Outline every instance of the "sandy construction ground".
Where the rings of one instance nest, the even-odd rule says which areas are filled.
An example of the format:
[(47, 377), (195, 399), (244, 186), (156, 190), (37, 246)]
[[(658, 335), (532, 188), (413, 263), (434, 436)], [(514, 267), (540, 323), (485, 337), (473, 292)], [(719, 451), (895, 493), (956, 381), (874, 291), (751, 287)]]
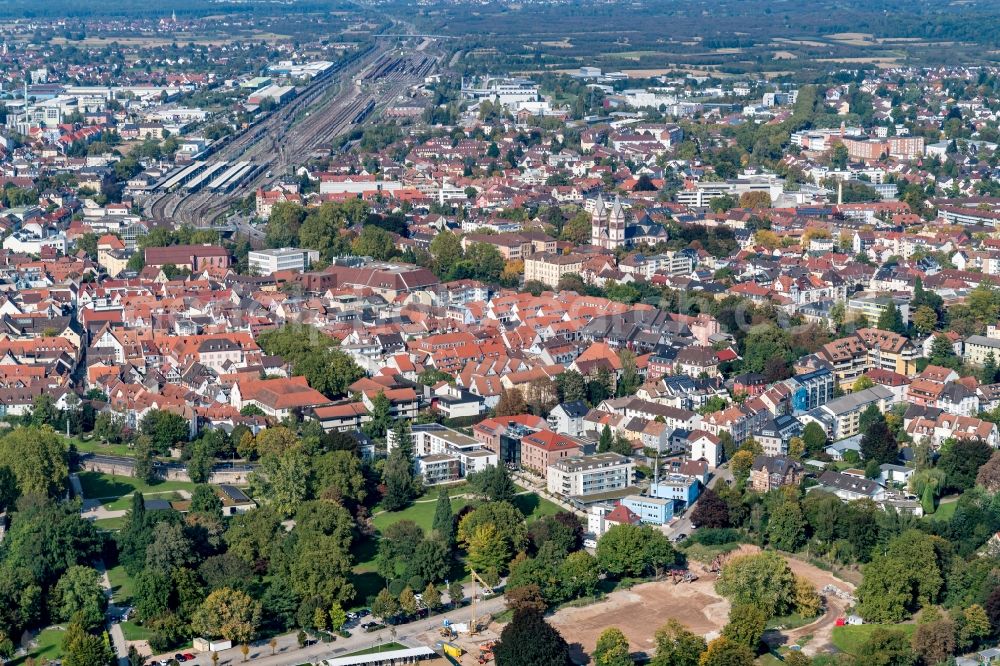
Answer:
[(655, 632), (670, 619), (676, 619), (697, 634), (715, 636), (727, 622), (730, 603), (714, 591), (715, 576), (702, 576), (697, 582), (674, 584), (668, 581), (641, 584), (630, 589), (613, 593), (600, 603), (584, 607), (561, 609), (549, 619), (571, 645), (576, 663), (586, 663), (579, 657), (592, 651), (600, 634), (609, 627), (619, 627), (629, 640), (632, 651), (642, 651), (655, 654)]
[[(676, 619), (692, 631), (709, 639), (716, 637), (727, 622), (730, 604), (714, 590), (716, 576), (705, 571), (700, 564), (692, 563), (692, 571), (701, 577), (695, 582), (674, 584), (668, 580), (642, 584), (627, 590), (612, 593), (602, 602), (585, 607), (565, 608), (556, 612), (549, 620), (572, 646), (574, 661), (587, 664), (586, 657), (593, 649), (600, 634), (609, 627), (619, 627), (627, 637), (633, 652), (641, 651), (651, 655), (655, 653), (655, 632), (670, 619)], [(805, 636), (812, 636), (802, 651), (811, 655), (830, 647), (836, 618), (842, 616), (848, 604), (842, 599), (828, 594), (825, 613), (811, 623), (793, 630), (769, 632), (764, 638), (773, 645), (790, 644)], [(831, 573), (799, 560), (788, 558), (789, 566), (796, 575), (804, 577), (820, 592), (826, 585), (834, 585), (847, 592), (854, 593), (854, 585), (838, 578)], [(757, 547), (744, 545), (739, 552), (749, 554), (758, 551)]]

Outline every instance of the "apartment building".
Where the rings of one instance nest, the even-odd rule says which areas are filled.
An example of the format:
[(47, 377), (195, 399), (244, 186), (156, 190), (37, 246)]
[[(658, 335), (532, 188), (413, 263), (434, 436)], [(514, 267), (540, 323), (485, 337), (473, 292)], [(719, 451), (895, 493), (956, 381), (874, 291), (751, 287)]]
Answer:
[[(470, 473), (477, 472), (498, 464), (498, 455), (485, 447), (477, 440), (462, 433), (449, 429), (441, 424), (412, 424), (410, 434), (415, 462), (416, 471), (422, 475), (426, 484), (442, 483), (459, 480)], [(390, 452), (398, 446), (394, 429), (387, 432), (387, 452)]]
[(838, 440), (860, 433), (860, 416), (869, 405), (875, 404), (883, 414), (894, 404), (895, 394), (891, 390), (880, 385), (876, 385), (871, 388), (856, 392), (837, 398), (818, 408), (801, 416), (803, 422), (815, 421), (825, 430), (831, 439)]
[(865, 328), (857, 330), (853, 335), (838, 339), (823, 346), (819, 353), (821, 357), (829, 363), (840, 387), (849, 389), (860, 376), (873, 369), (880, 369), (911, 377), (916, 371), (916, 362), (920, 355), (920, 350), (906, 337), (895, 333), (874, 328)]
[(584, 498), (591, 496), (622, 491), (633, 486), (635, 479), (635, 464), (629, 457), (613, 452), (608, 452), (587, 456), (575, 456), (562, 459), (549, 466), (546, 472), (547, 490), (551, 493), (563, 496)]

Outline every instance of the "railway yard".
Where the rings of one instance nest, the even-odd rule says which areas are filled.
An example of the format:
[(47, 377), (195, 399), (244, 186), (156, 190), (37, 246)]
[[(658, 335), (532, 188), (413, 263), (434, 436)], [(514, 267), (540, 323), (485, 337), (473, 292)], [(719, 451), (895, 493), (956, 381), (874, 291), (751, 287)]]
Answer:
[(326, 147), (353, 126), (362, 125), (376, 119), (387, 106), (404, 94), (409, 87), (421, 82), (438, 67), (438, 58), (428, 51), (431, 40), (425, 38), (414, 44), (377, 44), (303, 87), (293, 99), (241, 132), (230, 136), (207, 156), (174, 169), (153, 186), (145, 207), (150, 217), (203, 227), (217, 225), (233, 202), (278, 176), (287, 174), (290, 167), (305, 162), (316, 149)]

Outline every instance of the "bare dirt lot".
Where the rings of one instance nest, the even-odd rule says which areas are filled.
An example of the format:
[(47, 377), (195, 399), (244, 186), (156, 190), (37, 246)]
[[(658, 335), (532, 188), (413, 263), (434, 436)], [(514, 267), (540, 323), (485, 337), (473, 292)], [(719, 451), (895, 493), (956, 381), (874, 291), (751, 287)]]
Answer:
[(613, 593), (604, 601), (590, 606), (558, 610), (550, 620), (571, 645), (576, 663), (586, 663), (580, 656), (592, 652), (597, 639), (604, 629), (614, 626), (620, 628), (628, 639), (633, 651), (655, 652), (654, 633), (670, 619), (676, 619), (697, 634), (714, 636), (726, 624), (730, 603), (714, 591), (715, 576), (702, 576), (697, 582), (674, 584), (668, 581), (641, 584), (630, 589)]
[[(627, 590), (612, 593), (602, 602), (585, 607), (567, 608), (558, 611), (549, 619), (572, 646), (574, 661), (587, 664), (587, 655), (592, 651), (600, 634), (609, 627), (619, 627), (628, 638), (632, 651), (642, 651), (652, 655), (655, 651), (655, 632), (670, 619), (677, 619), (690, 630), (709, 639), (714, 638), (727, 622), (730, 603), (714, 591), (716, 576), (705, 571), (702, 565), (692, 562), (691, 570), (701, 577), (695, 582), (674, 584), (668, 580), (639, 585)], [(812, 636), (802, 651), (811, 655), (830, 647), (835, 620), (844, 614), (848, 602), (827, 594), (826, 612), (810, 624), (793, 630), (768, 632), (767, 640), (774, 645), (791, 644), (804, 637)], [(796, 575), (804, 577), (820, 592), (825, 585), (834, 585), (852, 594), (855, 586), (815, 566), (799, 560), (788, 558), (789, 566)], [(733, 556), (758, 552), (757, 547), (744, 545)]]

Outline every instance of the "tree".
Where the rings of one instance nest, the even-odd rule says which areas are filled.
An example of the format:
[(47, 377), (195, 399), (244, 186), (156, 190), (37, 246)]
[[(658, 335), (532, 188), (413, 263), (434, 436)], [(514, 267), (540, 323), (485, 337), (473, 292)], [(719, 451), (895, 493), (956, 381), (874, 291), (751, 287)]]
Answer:
[(698, 666), (699, 657), (707, 648), (704, 638), (688, 630), (679, 621), (671, 619), (655, 633), (656, 647), (656, 654), (649, 666)]
[(460, 607), (464, 601), (464, 588), (461, 582), (457, 581), (453, 581), (448, 586), (448, 591), (449, 601), (453, 607)]
[(290, 449), (279, 455), (270, 454), (263, 458), (260, 465), (250, 476), (251, 487), (256, 490), (256, 494), (266, 499), (269, 505), (281, 516), (288, 517), (294, 514), (300, 505), (308, 497), (310, 464), (309, 458), (301, 449)]
[(115, 658), (110, 646), (99, 636), (90, 634), (77, 622), (71, 622), (65, 631), (62, 642), (62, 663), (68, 666), (107, 666), (113, 662)]
[(397, 511), (408, 506), (417, 495), (416, 480), (414, 475), (413, 462), (407, 454), (407, 449), (401, 446), (396, 446), (389, 454), (383, 470), (383, 480), (386, 489), (383, 498), (383, 506), (390, 511)]
[(955, 638), (956, 634), (955, 624), (950, 619), (942, 618), (937, 620), (918, 624), (912, 640), (913, 651), (927, 664), (936, 664), (944, 662), (954, 654), (956, 646)]
[(786, 499), (778, 504), (772, 512), (767, 527), (767, 534), (771, 545), (778, 549), (793, 552), (803, 545), (806, 523), (799, 502), (794, 499)]
[(279, 356), (291, 362), (293, 374), (307, 378), (309, 386), (332, 398), (345, 394), (349, 386), (365, 374), (349, 355), (337, 348), (337, 341), (312, 326), (297, 324), (287, 324), (281, 328), (261, 334), (256, 340), (266, 354)]
[(946, 482), (948, 487), (960, 491), (965, 490), (973, 486), (981, 466), (985, 465), (990, 459), (993, 452), (991, 447), (981, 440), (967, 439), (962, 439), (945, 446), (938, 462), (938, 468), (946, 473)]
[(371, 437), (376, 438), (381, 438), (385, 436), (392, 422), (391, 408), (391, 404), (384, 392), (380, 390), (372, 400), (372, 407), (370, 411), (370, 421), (364, 425), (365, 433)]
[(691, 516), (692, 524), (696, 527), (721, 528), (729, 526), (729, 506), (712, 488), (706, 488), (697, 502)]
[(435, 537), (440, 540), (450, 549), (454, 544), (455, 536), (455, 530), (454, 517), (451, 505), (448, 489), (442, 487), (439, 491), (435, 507), (435, 512), (432, 527), (432, 531)]
[(610, 528), (598, 542), (596, 554), (599, 567), (613, 577), (630, 576), (640, 576), (660, 570), (675, 563), (676, 555), (666, 536), (651, 527), (620, 524)]
[(794, 576), (784, 558), (773, 552), (763, 552), (758, 554), (746, 555), (735, 558), (724, 567), (715, 585), (717, 591), (729, 599), (735, 605), (749, 604), (758, 606), (766, 613), (768, 618), (785, 615), (793, 608)]
[(379, 260), (389, 260), (395, 253), (395, 245), (391, 236), (386, 230), (376, 226), (365, 226), (352, 243), (352, 253), (359, 256), (367, 256)]
[(879, 464), (891, 463), (897, 461), (899, 448), (895, 437), (883, 418), (872, 423), (862, 438), (860, 446), (861, 454), (865, 461), (873, 461)]
[(628, 349), (623, 347), (618, 354), (619, 360), (621, 364), (621, 373), (616, 388), (618, 396), (632, 396), (642, 383), (642, 378), (639, 373), (636, 363), (636, 357), (635, 353)]
[(64, 622), (72, 620), (79, 623), (86, 629), (92, 631), (103, 625), (105, 611), (107, 607), (107, 598), (99, 575), (95, 569), (85, 566), (71, 566), (60, 578), (54, 589), (50, 604), (55, 618)]
[(699, 666), (754, 666), (754, 653), (746, 646), (722, 636), (708, 644), (707, 649), (702, 655), (699, 661)]
[(756, 191), (752, 192), (746, 192), (740, 195), (738, 205), (742, 208), (768, 208), (772, 206), (771, 198), (768, 192), (762, 191)]
[(634, 663), (630, 656), (629, 644), (627, 639), (620, 629), (612, 627), (605, 630), (599, 637), (592, 655), (594, 666), (632, 666)]
[(733, 642), (746, 646), (755, 652), (765, 629), (767, 618), (764, 611), (752, 604), (737, 604), (731, 608), (728, 622), (722, 631), (722, 635)]
[(795, 610), (804, 617), (808, 618), (817, 616), (820, 612), (822, 608), (822, 599), (808, 580), (800, 576), (795, 576), (794, 599)]
[(347, 621), (347, 615), (340, 603), (334, 603), (329, 611), (330, 623), (331, 628), (335, 631), (339, 631)]
[(440, 592), (433, 582), (429, 582), (423, 592), (422, 597), (423, 603), (432, 611), (438, 611), (442, 606), (442, 596)]
[(578, 551), (569, 554), (558, 567), (558, 575), (562, 596), (568, 599), (574, 599), (592, 596), (596, 593), (600, 578), (600, 568), (595, 557), (584, 551)]
[(417, 607), (417, 603), (415, 595), (412, 589), (407, 585), (400, 594), (399, 599), (400, 609), (403, 614), (407, 616), (411, 616), (416, 613)]
[(824, 449), (827, 442), (827, 436), (821, 425), (811, 420), (804, 428), (802, 438), (805, 444), (807, 454), (815, 453)]
[(938, 322), (938, 316), (934, 309), (926, 305), (922, 305), (916, 308), (911, 318), (915, 327), (920, 333), (927, 334), (934, 330)]
[(964, 610), (960, 617), (959, 628), (957, 636), (959, 650), (967, 651), (976, 647), (984, 640), (990, 636), (992, 630), (989, 618), (984, 608), (978, 604), (973, 604)]
[(911, 612), (923, 605), (936, 603), (944, 584), (941, 565), (940, 543), (938, 539), (911, 528), (890, 541), (884, 553), (876, 553), (871, 562), (864, 567), (862, 584), (857, 589), (858, 602), (857, 608), (862, 617), (871, 622), (894, 623), (901, 621)]
[(149, 437), (153, 447), (159, 454), (165, 454), (180, 442), (187, 442), (190, 434), (190, 425), (188, 421), (179, 415), (165, 410), (154, 409), (147, 412), (140, 422), (139, 427), (141, 433)]
[(745, 483), (749, 476), (753, 465), (754, 457), (753, 453), (747, 450), (738, 450), (732, 457), (730, 463), (730, 468), (735, 479), (740, 483)]
[(528, 408), (520, 389), (502, 389), (497, 405), (494, 411), (496, 416), (514, 416), (527, 413)]
[(871, 378), (866, 375), (863, 375), (857, 379), (852, 386), (852, 392), (857, 392), (865, 390), (871, 388), (875, 385)]
[(194, 563), (196, 557), (191, 540), (186, 535), (182, 526), (176, 523), (160, 522), (153, 527), (152, 534), (152, 539), (146, 550), (145, 565), (148, 570), (154, 571), (167, 575), (176, 567), (183, 567)]
[(494, 651), (496, 666), (569, 666), (571, 662), (569, 656), (569, 648), (564, 638), (546, 622), (539, 612), (532, 610), (522, 610), (515, 612), (513, 620), (504, 627)]
[(871, 634), (868, 640), (859, 648), (856, 660), (857, 666), (912, 666), (915, 662), (914, 654), (906, 635), (902, 630), (877, 628)]
[(191, 627), (195, 632), (211, 637), (219, 637), (238, 643), (248, 644), (254, 637), (260, 624), (262, 612), (261, 604), (249, 597), (246, 593), (228, 588), (223, 588), (210, 593), (191, 619)]
[(613, 442), (613, 437), (609, 426), (606, 422), (602, 429), (598, 442), (597, 451), (601, 453), (607, 452), (611, 450)]
[(396, 615), (399, 611), (399, 602), (389, 592), (387, 588), (383, 588), (372, 602), (371, 607), (372, 615), (377, 618), (384, 620)]
[(206, 485), (199, 485), (195, 489), (192, 495), (191, 500), (190, 511), (196, 513), (201, 513), (222, 518), (223, 503), (217, 493), (210, 487)]
[(441, 277), (448, 275), (456, 263), (464, 257), (460, 237), (449, 231), (442, 231), (435, 236), (430, 245), (430, 253), (434, 260), (435, 272)]
[(905, 326), (899, 308), (893, 304), (883, 309), (879, 316), (877, 324), (877, 328), (899, 334), (905, 333)]
[(146, 666), (146, 657), (140, 653), (134, 645), (129, 645), (127, 656), (127, 660), (128, 666)]
[(469, 537), (467, 543), (467, 563), (471, 569), (481, 572), (486, 572), (491, 570), (500, 571), (506, 568), (511, 556), (511, 552), (508, 544), (496, 527), (491, 523), (485, 523), (476, 527)]
[(583, 401), (587, 398), (586, 381), (582, 374), (574, 370), (568, 370), (558, 375), (555, 379), (560, 402), (568, 402)]
[(18, 489), (21, 494), (40, 493), (54, 498), (61, 495), (68, 478), (68, 467), (65, 448), (60, 437), (50, 428), (22, 428), (15, 429), (0, 439), (0, 467), (7, 467), (16, 476)]
[(502, 465), (494, 465), (477, 472), (466, 475), (471, 491), (476, 495), (490, 502), (513, 501), (517, 490), (506, 467)]

